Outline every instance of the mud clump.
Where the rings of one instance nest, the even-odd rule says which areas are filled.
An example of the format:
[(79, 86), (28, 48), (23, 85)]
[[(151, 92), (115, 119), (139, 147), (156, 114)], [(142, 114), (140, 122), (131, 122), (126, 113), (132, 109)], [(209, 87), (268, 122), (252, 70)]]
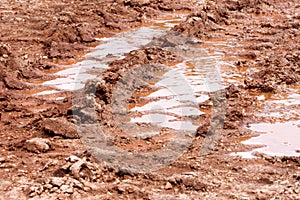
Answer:
[(10, 51), (8, 46), (3, 44), (0, 44), (0, 68), (1, 72), (0, 79), (1, 84), (0, 87), (4, 87), (10, 89), (17, 89), (19, 90), (27, 88), (25, 82), (21, 81), (22, 73), (18, 72), (18, 70), (24, 68), (13, 53)]
[(269, 58), (271, 59), (260, 61), (259, 65), (266, 67), (258, 72), (254, 73), (250, 76), (252, 80), (245, 80), (246, 88), (249, 89), (257, 89), (264, 92), (275, 92), (280, 84), (285, 84), (290, 85), (298, 83), (300, 80), (300, 60), (299, 58), (300, 54), (296, 51), (293, 55), (289, 54), (285, 55), (279, 55), (275, 58)]
[[(166, 50), (154, 48), (144, 48), (146, 49), (136, 50), (124, 55), (127, 56), (123, 59), (112, 62), (107, 70), (102, 73), (99, 77), (94, 80), (88, 82), (82, 92), (78, 96), (73, 106), (72, 111), (78, 124), (87, 122), (92, 123), (100, 123), (102, 128), (108, 132), (116, 133), (121, 131), (117, 126), (114, 117), (116, 117), (112, 111), (112, 94), (118, 81), (122, 81), (122, 77), (127, 76), (132, 69), (139, 68), (144, 69), (144, 71), (151, 71), (156, 68), (152, 66), (163, 64), (170, 65), (180, 62), (182, 58)], [(139, 81), (136, 73), (132, 73), (128, 79), (133, 80), (132, 85), (128, 84), (127, 86), (135, 90), (136, 90), (134, 80)], [(117, 94), (118, 98), (128, 104), (131, 99), (125, 99), (126, 93)], [(114, 141), (124, 141), (129, 139), (117, 134), (114, 139)], [(121, 107), (119, 112), (122, 112)], [(162, 71), (157, 71), (158, 73)], [(121, 143), (123, 142), (116, 142)]]
[[(280, 84), (284, 84), (291, 85), (299, 82), (299, 51), (297, 43), (293, 43), (291, 38), (298, 38), (299, 34), (295, 32), (300, 27), (295, 15), (287, 19), (284, 13), (282, 20), (277, 20), (276, 14), (271, 14), (273, 7), (280, 9), (286, 6), (286, 2), (279, 4), (274, 2), (245, 0), (243, 1), (222, 1), (217, 3), (213, 1), (208, 1), (196, 12), (188, 17), (186, 21), (172, 29), (199, 38), (203, 40), (221, 36), (231, 35), (237, 39), (237, 43), (244, 42), (237, 48), (236, 53), (241, 61), (236, 62), (237, 66), (248, 67), (262, 67), (263, 69), (258, 72), (246, 75), (245, 80), (246, 89), (256, 90), (264, 92), (275, 92)], [(289, 9), (297, 14), (297, 5)], [(268, 23), (258, 16), (263, 15), (267, 17)], [(238, 52), (239, 49), (243, 49), (244, 53)], [(253, 43), (254, 44), (248, 45), (247, 42)], [(235, 29), (236, 33), (230, 32)]]
[(69, 138), (71, 139), (78, 138), (77, 130), (75, 125), (69, 122), (64, 118), (49, 118), (44, 120), (41, 123), (41, 125), (46, 134), (52, 135), (56, 135), (61, 136), (64, 138)]
[(206, 36), (206, 32), (209, 31), (215, 31), (221, 28), (218, 24), (222, 24), (226, 23), (226, 19), (228, 18), (227, 10), (223, 7), (215, 5), (215, 3), (210, 3), (212, 4), (207, 3), (200, 11), (199, 13), (195, 13), (189, 16), (185, 22), (173, 28), (173, 31), (176, 31), (188, 34), (188, 35), (197, 37), (198, 38), (203, 39), (208, 36)]
[(126, 58), (118, 61), (116, 61), (110, 64), (110, 69), (105, 72), (101, 76), (103, 81), (96, 89), (96, 95), (99, 99), (105, 103), (110, 103), (110, 94), (114, 86), (122, 75), (126, 73), (131, 69), (140, 65), (146, 65), (150, 66), (152, 64), (170, 64), (178, 62), (182, 59), (174, 54), (170, 52), (164, 50), (160, 50), (153, 48), (145, 48), (147, 49), (133, 51), (127, 54)]
[(40, 138), (34, 138), (27, 140), (24, 145), (23, 148), (24, 148), (29, 151), (32, 152), (36, 153), (47, 152), (50, 148), (51, 147), (50, 142), (49, 140)]

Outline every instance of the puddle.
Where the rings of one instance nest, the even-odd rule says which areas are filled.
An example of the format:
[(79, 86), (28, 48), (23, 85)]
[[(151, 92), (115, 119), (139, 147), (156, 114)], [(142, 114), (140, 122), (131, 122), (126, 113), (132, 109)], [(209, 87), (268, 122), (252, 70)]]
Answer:
[(207, 74), (211, 73), (213, 63), (207, 64), (204, 58), (211, 59), (213, 58), (206, 56), (201, 57), (202, 64), (200, 69), (195, 70), (194, 63), (196, 61), (187, 60), (174, 66), (170, 67), (169, 71), (160, 76), (159, 81), (156, 82), (149, 91), (146, 96), (142, 94), (133, 94), (137, 103), (131, 104), (128, 106), (129, 112), (133, 113), (130, 122), (133, 123), (149, 123), (154, 124), (160, 127), (169, 128), (176, 130), (195, 132), (199, 125), (198, 117), (204, 113), (199, 110), (198, 104), (209, 99), (208, 92), (213, 91), (207, 84)]
[(272, 124), (266, 123), (254, 124), (250, 125), (249, 129), (258, 132), (262, 132), (261, 136), (251, 138), (242, 142), (243, 144), (250, 145), (263, 145), (264, 147), (253, 150), (249, 152), (243, 152), (233, 153), (230, 155), (237, 155), (246, 158), (254, 158), (253, 153), (258, 152), (256, 153), (261, 153), (273, 156), (300, 156), (298, 152), (300, 149), (300, 121), (290, 121), (285, 123), (276, 123)]
[[(168, 128), (175, 131), (181, 130), (194, 133), (199, 126), (198, 117), (203, 114), (198, 107), (198, 103), (209, 100), (208, 92), (219, 89), (220, 85), (207, 87), (207, 74), (209, 74), (212, 66), (215, 67), (215, 60), (219, 55), (210, 56), (205, 53), (202, 57), (201, 54), (197, 59), (198, 64), (201, 63), (201, 70), (195, 70), (194, 62), (196, 58), (187, 59), (183, 62), (169, 67), (170, 70), (159, 75), (160, 77), (159, 81), (152, 83), (152, 89), (144, 94), (134, 94), (139, 103), (128, 105), (128, 111), (132, 116), (127, 122), (134, 124), (144, 123), (148, 123), (161, 128)], [(62, 99), (63, 95), (62, 91), (75, 91), (84, 87), (87, 81), (96, 77), (108, 68), (109, 64), (113, 61), (124, 58), (124, 54), (134, 50), (139, 49), (153, 40), (166, 33), (166, 31), (183, 20), (186, 15), (176, 15), (175, 17), (156, 20), (147, 27), (142, 27), (126, 32), (117, 34), (109, 38), (98, 38), (99, 45), (95, 46), (90, 53), (86, 54), (80, 62), (76, 63), (69, 62), (64, 64), (64, 69), (53, 72), (55, 79), (41, 83), (41, 85), (51, 88), (37, 93), (35, 95), (47, 98), (52, 96), (56, 99)], [(135, 133), (139, 137), (145, 137), (159, 135), (160, 133), (156, 127), (140, 133)], [(191, 89), (187, 90), (187, 85)]]
[(287, 86), (281, 93), (275, 94), (270, 93), (252, 94), (255, 95), (258, 101), (258, 107), (259, 111), (256, 115), (261, 121), (278, 122), (282, 122), (299, 120), (300, 118), (300, 97), (299, 92), (300, 90), (298, 86)]
[(167, 30), (180, 22), (185, 18), (185, 14), (178, 14), (170, 18), (154, 20), (151, 24), (151, 26), (137, 28), (127, 32), (117, 34), (112, 37), (108, 38), (105, 37), (96, 39), (100, 44), (94, 47), (91, 52), (85, 55), (81, 61), (76, 63), (71, 61), (60, 64), (65, 65), (64, 69), (59, 68), (58, 71), (48, 72), (48, 74), (52, 74), (55, 78), (52, 80), (43, 82), (39, 85), (50, 87), (53, 89), (40, 92), (35, 94), (36, 96), (40, 96), (52, 94), (62, 91), (74, 91), (83, 88), (87, 80), (94, 78), (108, 67), (109, 63), (116, 60), (124, 58), (124, 54), (134, 50), (138, 49), (152, 41), (153, 38), (162, 35)]
[[(52, 92), (56, 92), (64, 90), (70, 91), (74, 91), (83, 88), (86, 82), (91, 79), (96, 78), (98, 73), (99, 74), (107, 68), (109, 63), (115, 60), (122, 59), (124, 54), (129, 52), (140, 48), (145, 45), (151, 41), (153, 37), (161, 35), (164, 30), (160, 30), (155, 27), (143, 27), (136, 30), (124, 33), (118, 34), (110, 38), (103, 38), (97, 39), (102, 43), (94, 48), (92, 52), (88, 53), (83, 61), (72, 65), (72, 67), (66, 69), (55, 73), (54, 75), (61, 77), (45, 82), (41, 85), (53, 87), (55, 90), (50, 91), (46, 92), (48, 94)], [(43, 95), (45, 92), (41, 93), (37, 93), (36, 95)]]
[(255, 158), (254, 153), (261, 153), (273, 156), (300, 156), (299, 149), (300, 151), (300, 101), (299, 88), (296, 86), (285, 87), (285, 90), (279, 94), (263, 93), (251, 94), (257, 97), (258, 103), (255, 114), (257, 123), (250, 125), (249, 129), (256, 132), (263, 132), (260, 136), (251, 138), (242, 142), (243, 144), (252, 145), (263, 145), (264, 147), (255, 149), (249, 152), (241, 152), (233, 153), (230, 155), (239, 156), (246, 158)]
[(274, 100), (271, 102), (278, 104), (283, 104), (287, 106), (296, 105), (300, 105), (300, 94), (294, 93), (289, 95), (284, 99), (278, 100)]
[[(250, 139), (242, 143), (248, 144), (253, 141), (262, 145), (266, 145), (266, 147), (256, 149), (250, 152), (243, 152), (233, 153), (230, 155), (236, 155), (245, 158), (255, 158), (253, 152), (258, 152), (270, 155), (281, 155), (290, 156), (294, 155), (299, 156), (300, 154), (295, 152), (295, 151), (300, 149), (300, 128), (291, 124), (300, 120), (300, 90), (299, 86), (291, 88), (291, 86), (286, 86), (283, 91), (276, 94), (267, 93), (251, 94), (257, 98), (258, 102), (255, 112), (255, 123), (260, 123), (259, 131), (254, 124), (250, 130), (264, 132), (261, 136)], [(210, 50), (211, 54), (220, 56), (220, 62), (217, 63), (222, 73), (223, 83), (227, 86), (231, 84), (240, 85), (244, 85), (244, 80), (247, 74), (260, 70), (261, 66), (251, 67), (243, 67), (234, 65), (240, 61), (253, 61), (249, 58), (245, 57), (240, 52), (248, 53), (245, 46), (254, 44), (260, 42), (249, 38), (249, 40), (239, 41), (234, 37), (226, 37), (214, 39), (209, 39), (209, 41), (205, 41), (204, 47)], [(279, 130), (282, 132), (290, 131), (280, 135)], [(298, 144), (292, 142), (297, 140)], [(232, 32), (234, 32), (234, 27), (232, 27)]]

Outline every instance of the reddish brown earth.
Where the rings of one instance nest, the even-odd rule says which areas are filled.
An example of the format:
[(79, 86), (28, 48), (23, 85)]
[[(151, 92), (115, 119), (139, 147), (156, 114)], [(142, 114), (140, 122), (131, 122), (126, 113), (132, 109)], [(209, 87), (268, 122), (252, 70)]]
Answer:
[[(238, 1), (230, 0), (208, 1), (202, 6), (195, 6), (191, 1), (131, 1), (67, 1), (59, 2), (50, 0), (28, 1), (4, 1), (0, 4), (0, 72), (0, 135), (1, 139), (0, 174), (0, 199), (193, 199), (300, 199), (300, 157), (273, 157), (265, 155), (258, 155), (258, 159), (245, 159), (229, 156), (230, 152), (247, 151), (253, 147), (243, 145), (239, 142), (255, 134), (244, 128), (245, 124), (264, 120), (255, 116), (259, 109), (259, 104), (256, 100), (257, 94), (274, 94), (285, 95), (285, 86), (299, 88), (300, 74), (300, 4), (299, 0), (281, 1), (246, 0)], [(56, 101), (32, 97), (30, 91), (42, 89), (34, 83), (51, 79), (50, 74), (60, 69), (59, 64), (76, 62), (93, 46), (97, 44), (94, 37), (105, 36), (145, 24), (152, 18), (160, 17), (164, 13), (174, 11), (189, 12), (187, 19), (172, 30), (201, 39), (201, 46), (209, 51), (212, 55), (219, 51), (226, 52), (221, 60), (235, 63), (237, 68), (233, 69), (226, 66), (220, 66), (225, 73), (237, 72), (242, 75), (240, 79), (241, 86), (228, 85), (226, 92), (226, 116), (221, 137), (213, 151), (208, 155), (199, 157), (198, 152), (201, 146), (209, 125), (211, 102), (201, 104), (200, 109), (208, 113), (199, 119), (203, 125), (199, 128), (193, 143), (185, 153), (172, 164), (152, 173), (133, 173), (109, 167), (92, 157), (77, 135), (75, 109), (82, 110), (81, 105), (72, 104), (72, 92), (65, 92), (65, 99)], [(100, 84), (89, 82), (84, 90), (95, 89), (99, 107), (97, 116), (104, 128), (115, 132), (114, 144), (128, 150), (136, 146), (147, 142), (119, 136), (114, 124), (110, 110), (111, 91), (122, 73), (139, 64), (154, 64), (159, 63), (171, 65), (181, 60), (180, 56), (164, 50), (148, 48), (127, 53), (124, 59), (113, 62), (108, 70), (103, 73), (104, 81)], [(228, 41), (232, 46), (217, 47), (212, 44)], [(161, 147), (154, 140), (147, 144), (149, 149)], [(259, 69), (257, 72), (245, 71), (251, 68)]]

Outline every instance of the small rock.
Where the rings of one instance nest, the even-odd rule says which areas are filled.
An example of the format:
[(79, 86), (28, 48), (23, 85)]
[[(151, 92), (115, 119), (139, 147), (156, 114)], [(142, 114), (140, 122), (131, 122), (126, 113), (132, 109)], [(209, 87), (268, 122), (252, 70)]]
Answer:
[(73, 193), (73, 189), (68, 185), (62, 185), (60, 188), (63, 193), (73, 194), (71, 193)]
[(58, 192), (59, 188), (58, 187), (54, 187), (50, 189), (50, 193), (53, 193)]
[(49, 143), (50, 145), (50, 141), (46, 139), (40, 138), (33, 138), (28, 140), (27, 140), (24, 145), (23, 147), (27, 150), (31, 152), (37, 153), (44, 152), (48, 151), (50, 148)]
[(52, 185), (48, 183), (49, 184), (45, 184), (44, 186), (46, 189), (50, 189), (54, 186)]
[(57, 177), (52, 177), (51, 181), (49, 182), (54, 186), (58, 186), (59, 187), (63, 185), (64, 183), (64, 182), (63, 178)]
[(71, 155), (71, 156), (65, 159), (65, 160), (73, 163), (76, 162), (80, 160), (82, 160), (82, 159), (74, 155)]
[(67, 138), (73, 139), (78, 138), (78, 134), (77, 131), (76, 126), (64, 118), (47, 118), (49, 119), (45, 119), (42, 123), (42, 126), (45, 132), (51, 135), (57, 135)]
[(206, 191), (206, 185), (203, 183), (198, 179), (191, 176), (184, 175), (178, 176), (176, 179), (177, 182), (183, 182), (181, 183), (187, 187), (192, 188), (198, 191), (200, 190), (202, 191)]
[(0, 163), (2, 163), (6, 162), (6, 159), (2, 157), (0, 157)]
[(30, 192), (34, 192), (38, 190), (40, 188), (37, 186), (31, 186), (30, 188)]
[(183, 175), (188, 175), (196, 177), (198, 177), (198, 175), (194, 172), (184, 172)]
[(76, 187), (80, 189), (83, 189), (84, 185), (82, 183), (75, 179), (73, 179), (73, 183), (74, 187)]
[(100, 184), (95, 182), (93, 182), (93, 183), (88, 181), (82, 180), (82, 182), (85, 187), (83, 188), (87, 188), (86, 187), (90, 189), (91, 190), (99, 191), (100, 189)]
[(85, 187), (82, 189), (86, 192), (92, 191), (91, 190), (91, 188), (89, 187)]
[(115, 187), (115, 191), (116, 190), (121, 193), (130, 193), (128, 194), (133, 193), (141, 190), (140, 189), (140, 188), (136, 186), (128, 184), (121, 184), (123, 183), (119, 184), (119, 185)]
[(85, 163), (81, 160), (79, 160), (70, 167), (70, 170), (73, 176), (77, 179), (81, 178), (80, 177), (80, 172), (83, 167), (86, 167)]
[(171, 183), (169, 182), (167, 182), (164, 188), (167, 190), (174, 188), (173, 187)]

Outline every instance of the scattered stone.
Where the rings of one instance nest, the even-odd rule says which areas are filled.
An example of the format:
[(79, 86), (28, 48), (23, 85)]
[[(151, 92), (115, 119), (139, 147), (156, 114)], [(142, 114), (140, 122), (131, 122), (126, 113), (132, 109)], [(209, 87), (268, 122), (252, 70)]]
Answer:
[(48, 139), (40, 138), (34, 138), (27, 140), (24, 145), (23, 147), (27, 150), (34, 153), (39, 153), (48, 151), (50, 148), (50, 141)]
[(73, 193), (73, 189), (68, 185), (62, 185), (60, 188), (63, 193), (73, 194), (71, 193)]
[(86, 187), (90, 188), (92, 190), (99, 191), (100, 188), (101, 190), (100, 185), (100, 184), (96, 182), (91, 182), (83, 180), (81, 180), (82, 184)]
[(196, 177), (198, 177), (198, 175), (194, 172), (185, 172), (181, 174), (186, 175), (188, 175)]
[(6, 162), (6, 159), (2, 157), (0, 157), (0, 163), (2, 163)]
[(52, 184), (48, 183), (44, 185), (45, 188), (50, 190), (53, 186)]
[(44, 130), (47, 134), (53, 135), (57, 135), (61, 136), (65, 138), (73, 139), (78, 138), (77, 130), (75, 125), (71, 123), (64, 118), (47, 118), (49, 119), (45, 119), (42, 123), (42, 126)]
[(67, 161), (74, 163), (74, 162), (82, 160), (82, 159), (74, 155), (69, 156), (71, 157), (66, 158), (66, 162)]
[(169, 182), (167, 182), (164, 188), (167, 190), (174, 188), (173, 187), (171, 183)]
[(81, 160), (79, 160), (70, 167), (70, 170), (73, 176), (77, 179), (81, 178), (80, 177), (80, 172), (83, 167), (86, 167), (86, 164)]
[(115, 191), (116, 190), (120, 193), (128, 193), (128, 194), (140, 191), (140, 188), (136, 186), (130, 184), (122, 183), (118, 185), (115, 187)]
[(80, 182), (78, 180), (74, 179), (73, 182), (73, 186), (79, 188), (79, 189), (83, 189), (84, 187), (84, 185)]
[(63, 185), (64, 183), (64, 179), (59, 177), (52, 177), (50, 181), (50, 183), (54, 186), (58, 186), (59, 187)]
[(177, 184), (181, 184), (185, 185), (186, 188), (191, 188), (197, 191), (207, 191), (207, 185), (201, 182), (199, 179), (189, 175), (178, 175), (175, 179)]

